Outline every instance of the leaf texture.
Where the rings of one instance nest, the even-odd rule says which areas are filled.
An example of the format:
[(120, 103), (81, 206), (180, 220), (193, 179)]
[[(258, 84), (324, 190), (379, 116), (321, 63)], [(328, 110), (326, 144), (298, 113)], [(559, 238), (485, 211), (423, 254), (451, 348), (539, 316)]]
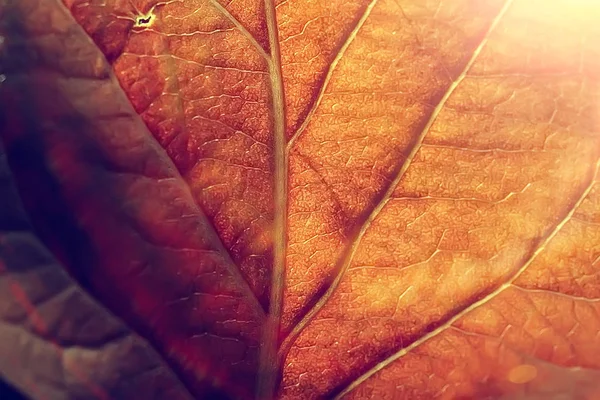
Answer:
[[(0, 369), (2, 375), (19, 386), (32, 398), (49, 399), (68, 398), (91, 399), (131, 398), (189, 400), (191, 396), (147, 342), (136, 335), (89, 297), (67, 274), (36, 236), (24, 212), (9, 170), (4, 150), (0, 148), (0, 277)], [(6, 390), (2, 390), (3, 398), (11, 393)]]
[[(592, 400), (600, 396), (599, 212), (600, 108), (600, 5), (591, 0), (282, 0), (129, 0), (4, 0), (1, 6), (1, 135), (28, 217), (40, 239), (84, 290), (107, 308), (86, 309), (89, 315), (114, 313), (125, 324), (152, 345), (194, 398), (287, 399), (332, 398), (365, 399), (571, 398)], [(59, 296), (54, 311), (33, 305), (29, 323), (39, 317), (75, 319), (80, 312)], [(62, 290), (52, 280), (26, 275), (13, 286), (44, 299), (43, 293)], [(130, 398), (103, 380), (80, 384), (89, 391), (96, 383), (115, 399)], [(0, 364), (0, 373), (36, 397), (29, 384)], [(109, 360), (104, 367), (126, 380), (119, 368), (122, 359)], [(143, 371), (145, 363), (131, 360), (133, 371)], [(63, 376), (61, 395), (72, 392)], [(17, 308), (14, 294), (2, 302)], [(14, 262), (33, 262), (23, 253)], [(103, 349), (89, 359), (102, 359)]]

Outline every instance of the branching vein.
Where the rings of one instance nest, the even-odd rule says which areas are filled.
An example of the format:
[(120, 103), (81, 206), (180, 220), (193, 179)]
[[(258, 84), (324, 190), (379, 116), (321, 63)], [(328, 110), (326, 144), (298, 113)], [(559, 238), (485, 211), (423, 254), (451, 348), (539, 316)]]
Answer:
[(366, 8), (363, 14), (352, 31), (350, 33), (333, 60), (329, 66), (319, 92), (316, 99), (312, 105), (303, 122), (293, 134), (287, 145), (287, 151), (289, 152), (298, 138), (306, 128), (310, 122), (316, 110), (319, 106), (322, 100), (331, 78), (340, 60), (343, 56), (350, 45), (356, 37), (358, 32), (364, 24), (376, 4), (378, 0), (373, 0)]
[(218, 0), (210, 0), (211, 4), (233, 23), (235, 27), (239, 30), (242, 35), (247, 38), (256, 49), (263, 58), (268, 61), (270, 57), (262, 46), (254, 37), (237, 18), (230, 13)]
[(496, 27), (511, 4), (513, 0), (508, 0), (493, 21), (469, 60), (460, 74), (449, 86), (444, 95), (433, 111), (423, 129), (414, 140), (409, 153), (397, 172), (388, 188), (377, 203), (366, 217), (359, 230), (351, 238), (347, 248), (340, 261), (336, 266), (337, 274), (329, 287), (322, 296), (295, 326), (283, 343), (280, 353), (281, 358), (285, 355), (295, 340), (308, 324), (319, 312), (329, 300), (337, 288), (351, 263), (363, 237), (375, 219), (389, 201), (398, 184), (412, 163), (422, 144), (428, 132), (451, 96), (467, 75), (487, 42), (491, 34)]
[(600, 160), (597, 161), (587, 182), (579, 197), (572, 205), (549, 233), (544, 236), (535, 247), (527, 256), (520, 266), (510, 277), (510, 278), (487, 295), (464, 308), (434, 330), (424, 335), (412, 343), (408, 346), (403, 348), (391, 356), (379, 363), (355, 380), (340, 393), (335, 399), (341, 399), (344, 395), (349, 393), (376, 373), (421, 345), (442, 333), (465, 315), (483, 305), (488, 303), (504, 291), (513, 285), (516, 280), (521, 276), (553, 239), (571, 219), (575, 212), (590, 193), (598, 178), (598, 173), (600, 165)]

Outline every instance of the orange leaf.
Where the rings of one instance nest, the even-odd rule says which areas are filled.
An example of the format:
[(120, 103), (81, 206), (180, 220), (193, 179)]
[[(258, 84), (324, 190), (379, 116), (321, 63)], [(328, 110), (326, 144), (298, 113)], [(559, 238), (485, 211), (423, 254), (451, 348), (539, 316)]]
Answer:
[(6, 3), (19, 27), (1, 31), (8, 43), (0, 99), (6, 110), (0, 130), (26, 208), (39, 236), (83, 287), (155, 347), (195, 398), (287, 399), (330, 398), (366, 399), (561, 398), (600, 398), (600, 227), (599, 157), (600, 153), (600, 4), (591, 0), (265, 0), (62, 0), (21, 0)]

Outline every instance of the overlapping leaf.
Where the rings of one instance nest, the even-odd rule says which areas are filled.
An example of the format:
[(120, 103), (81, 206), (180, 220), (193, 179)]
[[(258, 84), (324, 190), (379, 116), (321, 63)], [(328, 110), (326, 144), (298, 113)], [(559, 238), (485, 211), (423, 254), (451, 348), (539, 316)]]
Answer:
[[(4, 90), (3, 138), (24, 202), (40, 236), (84, 287), (154, 345), (195, 397), (272, 398), (509, 398), (598, 397), (597, 371), (600, 357), (598, 190), (600, 72), (600, 6), (588, 0), (307, 1), (130, 0), (44, 2), (30, 0), (5, 4), (2, 8), (20, 10), (3, 18), (7, 42)], [(12, 28), (14, 19), (24, 25), (21, 32)]]

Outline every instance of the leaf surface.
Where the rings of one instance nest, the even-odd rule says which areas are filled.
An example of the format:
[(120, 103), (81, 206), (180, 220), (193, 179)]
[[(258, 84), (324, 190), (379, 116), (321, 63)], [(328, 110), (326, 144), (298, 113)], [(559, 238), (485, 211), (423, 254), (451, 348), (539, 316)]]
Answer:
[[(409, 399), (599, 397), (600, 309), (598, 196), (600, 69), (600, 5), (588, 0), (307, 1), (211, 0), (4, 1), (1, 23), (6, 40), (2, 66), (2, 138), (27, 211), (40, 238), (79, 284), (140, 335), (150, 342), (195, 398), (357, 398)], [(38, 290), (55, 290), (51, 282)]]
[[(20, 387), (27, 395), (37, 399), (62, 399), (66, 398), (93, 399), (131, 398), (188, 400), (192, 398), (160, 357), (147, 342), (135, 334), (84, 292), (66, 273), (62, 267), (37, 237), (23, 208), (9, 169), (4, 149), (0, 147), (0, 248), (0, 362), (0, 374)], [(10, 396), (12, 392), (2, 386), (0, 394), (5, 398), (23, 398)]]

